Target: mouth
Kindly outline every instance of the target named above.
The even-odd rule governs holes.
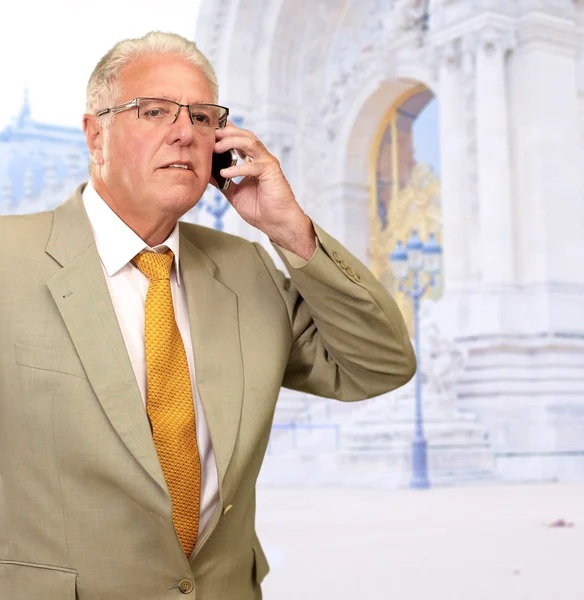
[[[179,171],[194,172],[193,166],[191,162],[185,161],[174,161],[176,162],[169,163],[160,167],[161,169]]]

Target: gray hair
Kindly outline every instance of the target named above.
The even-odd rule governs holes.
[[[140,57],[146,56],[175,54],[184,57],[200,69],[208,81],[215,103],[218,101],[218,86],[216,76],[213,68],[208,60],[197,47],[195,43],[177,34],[153,31],[140,38],[122,40],[115,45],[97,64],[88,82],[86,100],[86,112],[90,114],[96,114],[99,110],[113,106],[118,102],[120,94],[119,81],[120,74],[123,68]],[[105,115],[103,123],[106,127],[111,119],[111,115]]]

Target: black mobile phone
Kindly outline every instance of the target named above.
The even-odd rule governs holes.
[[[221,190],[227,190],[232,179],[222,177],[219,172],[223,169],[233,166],[237,163],[237,153],[232,149],[220,154],[213,153],[212,165],[212,169],[211,173]]]

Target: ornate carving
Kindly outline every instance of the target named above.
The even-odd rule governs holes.
[[[334,22],[332,15],[343,8],[337,0],[319,0],[316,5],[314,15],[305,32],[303,47],[305,51],[302,60],[304,84],[302,90],[302,96],[306,106],[313,108],[303,113],[302,132],[302,140],[303,146],[302,155],[304,162],[304,181],[305,187],[303,197],[311,199],[311,208],[317,208],[316,204],[321,196],[320,192],[323,179],[322,173],[326,171],[330,155],[330,146],[331,140],[327,134],[321,108],[317,99],[323,97],[326,83],[325,79],[327,63],[325,57],[329,54],[327,50],[332,31],[331,26]],[[336,100],[331,100],[333,107]]]
[[[210,22],[206,25],[210,30],[208,41],[205,46],[205,55],[214,67],[217,68],[221,49],[221,39],[225,32],[225,23],[231,6],[231,0],[216,0],[213,6],[213,10],[210,14]]]
[[[478,185],[477,162],[476,113],[476,83],[475,79],[476,65],[476,42],[473,36],[469,35],[463,39],[461,48],[462,52],[461,62],[462,80],[462,92],[464,113],[461,117],[464,123],[467,163],[466,182],[467,199],[470,215],[471,237],[478,234]],[[480,277],[479,264],[475,257],[471,257],[471,278],[476,279]],[[472,245],[476,252],[476,245]]]
[[[366,83],[376,78],[390,78],[394,65],[393,57],[389,46],[396,38],[395,4],[391,1],[389,9],[383,0],[372,0],[364,14],[361,25],[341,30],[337,36],[332,47],[331,55],[335,57],[335,62],[329,66],[328,88],[329,92],[320,105],[320,116],[324,123],[329,140],[334,141],[339,128],[337,119],[346,113],[347,107]]]
[[[334,20],[332,17],[334,13],[339,11],[340,8],[337,0],[316,0],[314,8],[314,13],[305,32],[304,39],[304,52],[302,62],[302,72],[306,82],[305,91],[309,95],[315,93],[322,81],[320,76],[324,66],[327,47],[327,39],[330,35],[331,29],[331,25]]]
[[[454,39],[450,40],[441,46],[437,54],[440,58],[442,63],[450,67],[459,67],[461,63],[462,55],[461,41],[459,37]]]
[[[440,419],[450,419],[457,421],[475,419],[468,415],[460,412],[457,405],[458,398],[456,387],[464,372],[468,359],[468,354],[451,339],[445,336],[438,325],[434,315],[436,306],[434,301],[426,299],[422,301],[420,309],[420,355],[419,367],[421,372],[424,409],[425,417],[431,420]],[[395,412],[411,411],[411,401],[416,391],[413,382],[391,394],[390,398],[395,419]]]
[[[394,13],[397,27],[403,31],[420,30],[424,31],[428,27],[429,11],[428,12],[429,4],[428,0],[395,0],[395,4]]]
[[[458,71],[461,67],[463,55],[461,38],[454,38],[438,46],[428,47],[425,52],[425,63],[430,69],[434,81],[439,83],[440,79],[440,68],[444,67]]]
[[[428,300],[422,303],[420,324],[421,334],[421,365],[425,381],[425,389],[428,398],[432,398],[441,409],[454,410],[457,397],[455,388],[463,373],[467,360],[465,352],[452,340],[443,335],[432,315],[431,305]]]
[[[338,121],[366,84],[375,80],[394,79],[396,66],[400,54],[410,62],[432,67],[435,60],[435,49],[429,46],[422,47],[414,42],[417,35],[413,30],[422,31],[417,25],[432,5],[421,0],[372,0],[364,12],[360,5],[359,11],[350,16],[358,19],[357,14],[364,14],[360,26],[357,22],[352,27],[342,29],[335,40],[331,53],[335,58],[328,80],[328,93],[321,103],[320,112],[330,141],[334,141],[339,128]]]
[[[558,16],[572,16],[574,13],[574,0],[519,0],[517,8],[518,12],[521,13],[535,10],[548,12]]]
[[[482,51],[488,56],[493,56],[496,54],[504,54],[516,47],[516,37],[513,30],[508,28],[504,28],[491,24],[486,24],[469,38],[467,44],[467,48],[475,52]]]

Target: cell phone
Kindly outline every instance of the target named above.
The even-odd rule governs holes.
[[[232,149],[219,154],[213,153],[211,173],[217,183],[218,187],[223,191],[228,189],[231,179],[222,177],[219,172],[225,168],[235,166],[237,162],[237,153]]]

